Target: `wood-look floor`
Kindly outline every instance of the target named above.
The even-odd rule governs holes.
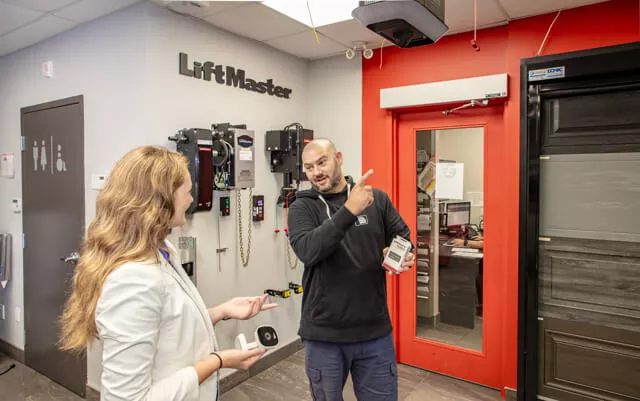
[[[221,401],[282,401],[309,400],[308,383],[304,370],[304,351],[300,351],[254,377],[242,383],[221,396]],[[501,399],[498,391],[406,366],[401,364],[398,369],[399,375],[399,401],[497,401]],[[17,367],[0,377],[0,401],[80,401],[84,399],[73,394],[31,369],[0,354],[0,372],[4,371],[13,362]],[[345,401],[355,401],[350,379],[345,387],[344,396]],[[86,400],[98,401],[99,397],[95,394],[90,394]]]
[[[308,388],[308,383],[304,367],[304,351],[302,350],[236,387],[223,395],[220,401],[247,401],[251,400],[278,401],[294,401],[311,400]],[[399,365],[398,369],[399,401],[493,401],[502,400],[499,391],[487,388],[426,371],[403,365]],[[356,401],[351,382],[349,379],[343,392],[345,401]]]

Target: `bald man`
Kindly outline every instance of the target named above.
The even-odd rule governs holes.
[[[305,173],[314,189],[298,192],[289,212],[289,240],[298,258],[304,263],[302,313],[299,334],[304,343],[306,372],[309,378],[312,397],[316,401],[343,401],[342,393],[347,377],[351,372],[356,399],[367,401],[397,401],[397,370],[391,323],[387,306],[385,271],[381,264],[391,242],[397,234],[410,241],[410,231],[385,193],[368,185],[366,181],[374,173],[371,169],[356,183],[342,172],[343,157],[330,140],[318,138],[306,145],[302,157]],[[414,264],[414,256],[412,252],[404,261],[400,272],[406,271]]]

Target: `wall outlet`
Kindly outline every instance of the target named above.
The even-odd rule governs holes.
[[[20,307],[16,307],[15,310],[15,321],[19,323],[21,322],[21,309]]]

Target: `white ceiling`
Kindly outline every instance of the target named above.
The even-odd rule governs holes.
[[[96,19],[120,9],[131,5],[142,0],[0,0],[0,56],[27,47],[84,23]]]
[[[310,60],[341,54],[355,42],[363,42],[373,49],[379,47],[382,41],[380,37],[369,31],[353,19],[316,28],[318,39],[309,27],[273,10],[257,1],[190,1],[152,0],[0,0],[0,56],[27,47],[79,25],[142,1],[151,1],[183,14],[187,14],[230,32],[259,41],[287,53]],[[511,20],[602,2],[607,0],[478,0],[478,29],[506,24]],[[445,21],[450,28],[448,35],[473,30],[473,0],[445,0]]]

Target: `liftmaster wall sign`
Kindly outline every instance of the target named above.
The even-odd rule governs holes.
[[[262,82],[246,77],[244,70],[230,66],[226,66],[208,61],[202,63],[198,61],[193,61],[189,67],[188,55],[184,53],[179,53],[179,74],[207,81],[215,80],[216,83],[247,90],[280,98],[289,99],[293,89],[280,86],[274,85],[272,79],[268,79]]]

